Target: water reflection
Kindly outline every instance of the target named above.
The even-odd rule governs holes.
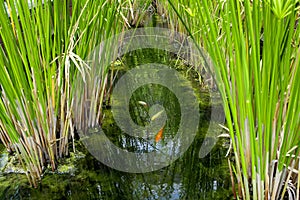
[[[41,183],[38,189],[32,189],[28,185],[25,175],[9,174],[11,175],[0,176],[0,199],[151,199],[231,199],[230,183],[226,154],[227,149],[223,147],[226,141],[220,139],[217,144],[207,156],[203,158],[199,159],[199,151],[204,139],[209,126],[210,114],[209,94],[197,88],[195,90],[199,99],[199,106],[200,114],[199,129],[195,138],[192,144],[182,156],[170,165],[159,170],[147,173],[127,173],[118,171],[110,168],[104,165],[87,152],[83,144],[79,142],[76,146],[78,151],[79,150],[86,154],[85,158],[74,161],[76,170],[74,175],[64,174],[45,174]],[[167,120],[164,125],[164,130],[162,138],[159,142],[155,142],[154,138],[157,132],[149,132],[149,137],[145,138],[137,138],[124,133],[116,124],[114,120],[110,109],[104,110],[104,119],[102,127],[106,135],[110,140],[115,145],[130,152],[142,152],[146,153],[158,151],[164,147],[168,142],[175,137],[178,131],[181,117],[180,105],[175,95],[166,88],[156,84],[151,84],[138,88],[130,99],[130,116],[135,123],[141,126],[147,126],[151,120],[151,114],[150,110],[151,105],[159,104],[164,107],[167,116]],[[179,153],[180,144],[178,144],[169,155]],[[218,122],[215,122],[215,129],[216,135],[221,134],[221,130],[218,126]],[[148,58],[156,54],[148,54],[142,53],[142,55]],[[109,152],[105,152],[100,156],[106,156],[109,160]],[[133,61],[128,61],[138,64],[137,60],[132,56]],[[126,158],[123,159],[125,165]],[[161,58],[165,59],[166,55]],[[140,103],[141,101],[147,104]]]
[[[114,170],[104,165],[95,159],[87,152],[87,156],[83,159],[75,162],[76,169],[75,176],[66,175],[46,175],[38,189],[32,189],[28,187],[25,176],[17,175],[8,175],[1,177],[0,192],[0,199],[38,199],[42,198],[53,199],[77,199],[81,198],[86,199],[230,199],[229,180],[228,168],[225,156],[227,149],[222,147],[225,141],[220,140],[210,153],[209,155],[202,159],[199,158],[199,150],[204,138],[208,125],[209,113],[205,104],[200,104],[202,116],[199,125],[199,130],[193,143],[183,156],[167,167],[150,173],[136,174],[122,172]],[[103,128],[108,137],[117,145],[130,151],[153,151],[162,147],[168,139],[172,139],[178,128],[176,125],[180,117],[180,113],[170,115],[169,114],[163,139],[158,143],[153,142],[149,144],[148,140],[137,138],[124,134],[115,123],[110,110],[105,110],[106,119],[103,124]],[[142,98],[141,94],[143,90],[149,90],[149,88],[140,88],[136,95],[131,98],[131,113],[134,121],[139,124],[145,124],[149,119],[147,108],[137,105],[136,101],[142,99],[152,103],[149,99]],[[166,95],[161,101],[172,100],[166,106],[167,114],[170,111],[174,112],[178,106],[172,95],[165,92],[158,92],[164,88],[152,90],[160,95],[162,93]],[[79,143],[78,146],[81,151],[85,150],[84,146]],[[153,97],[153,102],[157,101]]]

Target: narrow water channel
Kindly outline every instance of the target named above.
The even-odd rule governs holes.
[[[210,93],[199,86],[198,75],[191,70],[187,74],[187,67],[178,64],[175,68],[191,82],[199,102],[200,119],[197,134],[192,144],[182,156],[170,165],[156,171],[145,173],[127,173],[112,169],[101,163],[90,154],[79,139],[76,143],[76,153],[71,155],[66,161],[61,161],[61,164],[68,163],[66,173],[46,173],[37,189],[32,188],[28,185],[25,174],[7,174],[0,173],[0,199],[150,199],[231,199],[230,180],[226,155],[229,141],[222,138],[217,139],[217,143],[207,156],[199,159],[199,151],[206,136],[209,125],[215,124],[216,135],[222,133],[218,127],[218,122],[210,123],[211,117]],[[106,106],[104,110],[104,116],[102,127],[106,135],[115,145],[133,152],[144,151],[154,151],[165,145],[167,141],[173,138],[177,132],[181,114],[179,104],[175,95],[165,87],[155,84],[148,84],[136,90],[130,99],[130,116],[135,123],[141,126],[146,126],[151,117],[149,113],[149,106],[158,103],[165,108],[167,119],[162,136],[158,141],[150,143],[142,139],[129,136],[120,129],[113,118],[110,106]],[[174,59],[166,59],[166,55],[149,52],[136,52],[122,60],[122,68],[119,72],[119,77],[130,68],[155,60],[169,65]],[[0,167],[4,166],[7,158],[4,148],[0,148]],[[222,108],[220,103],[220,113]]]

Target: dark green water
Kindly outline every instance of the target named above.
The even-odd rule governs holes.
[[[225,156],[228,145],[226,139],[219,139],[217,143],[209,154],[203,158],[199,159],[199,151],[205,137],[209,125],[210,117],[210,108],[209,95],[206,90],[201,90],[196,80],[198,75],[192,72],[186,73],[187,69],[182,65],[174,65],[174,58],[163,53],[143,52],[135,52],[123,60],[125,70],[141,64],[149,63],[154,61],[174,66],[177,70],[182,72],[192,83],[195,92],[199,101],[200,119],[198,132],[192,144],[186,152],[177,160],[169,166],[153,172],[136,174],[117,171],[106,166],[90,155],[83,144],[79,141],[76,142],[77,151],[83,152],[85,157],[74,159],[68,158],[59,162],[63,164],[69,160],[68,165],[72,165],[71,173],[61,174],[54,174],[46,173],[37,189],[30,188],[27,182],[25,175],[19,174],[12,174],[0,175],[0,199],[231,199],[230,181],[227,163]],[[137,89],[130,99],[130,115],[134,122],[144,127],[150,121],[149,111],[149,107],[139,104],[139,101],[147,102],[149,106],[158,103],[165,107],[168,119],[165,126],[163,138],[157,143],[150,144],[138,138],[128,136],[117,126],[113,118],[108,103],[104,111],[105,115],[102,126],[105,133],[114,144],[130,151],[151,151],[173,138],[177,130],[180,119],[180,106],[176,97],[166,88],[160,85],[150,84]],[[0,160],[4,158],[4,154],[0,153]],[[217,134],[221,134],[220,129],[216,128]],[[214,122],[216,127],[218,122]],[[1,152],[4,149],[0,147]]]
[[[45,174],[39,188],[35,189],[29,187],[25,175],[17,174],[11,174],[0,177],[0,199],[230,199],[231,193],[229,189],[230,185],[227,165],[224,158],[226,151],[222,146],[225,141],[220,140],[210,154],[201,160],[198,156],[203,137],[199,133],[193,144],[183,156],[171,165],[160,170],[151,173],[139,174],[126,173],[114,170],[102,164],[87,153],[87,157],[77,160],[74,164],[76,168],[74,174]],[[111,137],[115,137],[117,128],[111,124],[107,124],[107,129],[112,129]],[[134,141],[128,139],[126,143],[133,147]],[[84,146],[78,144],[77,147],[83,151]],[[200,130],[205,130],[205,124]],[[117,140],[121,143],[125,140]]]

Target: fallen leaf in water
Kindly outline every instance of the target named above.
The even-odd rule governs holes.
[[[163,109],[162,111],[161,111],[157,113],[151,117],[151,121],[153,121],[161,115],[164,111]]]
[[[146,102],[142,101],[138,101],[138,105],[139,104],[143,106],[148,106]]]

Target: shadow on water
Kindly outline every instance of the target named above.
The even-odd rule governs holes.
[[[78,151],[83,152],[85,156],[79,159],[75,159],[72,163],[76,169],[71,173],[61,174],[45,174],[39,188],[33,189],[29,187],[25,175],[15,174],[0,175],[0,199],[231,199],[230,181],[227,163],[225,156],[228,146],[226,139],[219,139],[217,143],[209,154],[203,158],[199,158],[199,151],[205,137],[209,125],[213,124],[217,127],[218,122],[210,123],[210,95],[207,91],[202,90],[198,87],[194,89],[199,101],[200,119],[198,132],[192,144],[182,156],[170,165],[159,170],[151,172],[138,174],[121,172],[110,168],[98,161],[87,151],[82,143],[78,141],[76,146]],[[115,123],[110,108],[104,110],[104,117],[102,127],[107,136],[115,145],[132,152],[141,151],[153,151],[162,146],[169,140],[173,138],[177,132],[181,114],[180,111],[180,106],[175,95],[165,87],[155,84],[148,84],[137,89],[130,98],[130,114],[133,121],[139,125],[144,126],[152,120],[149,114],[149,107],[158,103],[164,107],[167,115],[167,119],[161,140],[156,143],[152,137],[153,142],[146,141],[140,138],[132,137],[125,134]],[[140,56],[134,55],[130,55],[127,59],[123,60],[124,66],[136,66],[139,64],[138,57],[144,56],[143,64],[149,62],[145,59],[152,56],[152,60],[159,61],[163,63],[170,64],[174,59],[166,60],[166,56],[151,52],[147,56],[144,51]],[[186,74],[184,69],[181,71],[195,84],[195,79],[198,75],[195,73]],[[183,66],[174,66],[180,71]],[[217,134],[221,134],[220,129],[216,128]],[[0,162],[4,154],[0,154]]]

